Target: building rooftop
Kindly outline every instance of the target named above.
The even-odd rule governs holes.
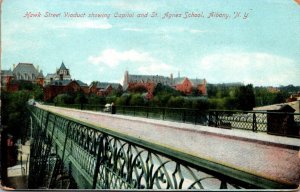
[[[16,74],[20,73],[21,74],[27,73],[28,74],[35,74],[36,76],[40,74],[39,73],[37,69],[36,69],[32,63],[18,63],[18,65],[13,69],[13,73]]]
[[[60,70],[67,70],[67,69],[64,64],[64,63],[63,61],[59,69]]]
[[[117,88],[122,87],[121,84],[117,83],[102,82],[96,82],[96,87],[102,89],[106,89],[110,86],[112,86],[113,89],[119,89]]]
[[[13,76],[13,74],[11,70],[11,69],[7,70],[1,70],[1,76]]]

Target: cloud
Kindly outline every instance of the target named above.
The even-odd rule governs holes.
[[[249,53],[245,52],[241,53],[237,52],[238,53],[219,53],[208,55],[200,59],[198,69],[201,73],[206,75],[207,80],[213,83],[222,82],[238,82],[251,83],[255,85],[276,85],[299,84],[298,80],[300,73],[300,68],[294,60],[276,55],[271,55],[273,54],[254,52],[256,53]]]
[[[149,53],[143,53],[132,49],[132,50],[121,52],[119,52],[114,49],[107,49],[105,50],[97,56],[90,56],[88,59],[89,62],[93,64],[98,65],[103,64],[112,68],[117,66],[122,62],[126,61],[133,62],[142,62],[146,61],[151,60],[151,59],[148,54]]]
[[[132,70],[133,69],[137,69],[137,73],[138,72],[142,74],[168,74],[173,71],[178,69],[157,59],[151,56],[149,53],[145,52],[138,51],[133,49],[121,52],[118,51],[114,49],[107,49],[103,51],[97,56],[92,56],[88,57],[88,62],[92,64],[97,65],[100,69],[104,66],[111,68],[115,68],[122,64],[130,64]]]
[[[189,32],[193,34],[202,33],[207,33],[210,31],[204,30],[194,29],[190,29]]]
[[[137,28],[124,28],[121,30],[126,31],[140,32],[143,32],[144,30],[145,29]]]

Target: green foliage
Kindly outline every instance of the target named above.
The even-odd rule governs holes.
[[[64,104],[73,104],[74,102],[74,97],[69,94],[60,94],[56,96],[53,101],[55,101],[53,102],[59,105]]]
[[[171,96],[168,101],[166,106],[169,107],[178,108],[182,108],[184,103],[184,98],[180,96]]]
[[[158,83],[155,88],[153,92],[154,95],[157,96],[165,95],[174,96],[180,96],[182,95],[181,92],[180,92],[169,86],[163,85],[160,83]]]
[[[121,105],[128,106],[130,101],[131,95],[132,94],[125,93],[120,96],[122,97],[118,97],[116,100],[116,105]]]
[[[300,86],[289,85],[287,86],[280,86],[279,89],[281,92],[285,92],[289,94],[300,92]]]
[[[233,96],[228,96],[230,97],[225,97],[224,100],[224,109],[229,110],[233,110],[237,109],[237,105],[238,103],[237,98]]]
[[[286,92],[280,92],[276,93],[274,98],[273,103],[284,103],[289,96],[290,95]]]
[[[33,88],[33,93],[35,100],[40,101],[42,101],[44,96],[43,87],[39,85],[34,85]]]
[[[253,86],[252,84],[249,84],[245,86],[240,86],[236,94],[237,104],[237,109],[244,110],[252,110],[255,105],[255,97],[254,93]]]
[[[202,96],[203,94],[200,90],[196,88],[192,88],[192,91],[191,96],[197,96],[195,97],[199,96]]]
[[[165,94],[161,94],[157,96],[155,96],[157,101],[158,100],[159,100],[158,104],[160,105],[158,106],[165,107],[166,107],[167,102],[168,102],[172,95],[171,94],[167,94],[163,95]]]
[[[256,106],[273,105],[271,104],[282,103],[286,101],[286,100],[290,95],[290,93],[283,90],[289,90],[288,88],[284,89],[279,92],[275,93],[274,92],[270,92],[266,87],[255,87],[256,104]],[[287,86],[289,87],[295,87],[293,86]],[[292,88],[290,89],[293,90]]]
[[[12,135],[13,135],[15,139],[24,138],[26,137],[28,118],[28,112],[26,108],[27,104],[27,101],[32,98],[32,92],[31,92],[27,90],[21,90],[23,91],[19,91],[11,93],[6,92],[2,92],[1,98],[2,100],[2,112],[1,116],[2,120],[2,124],[7,125],[8,127],[8,132]]]
[[[19,86],[19,90],[33,90],[34,86],[32,82],[29,81],[19,80],[18,79],[17,83]]]
[[[86,95],[87,101],[87,103],[97,105],[104,105],[105,103],[105,97],[101,96],[98,96],[94,94],[92,94],[87,97]]]
[[[217,90],[217,86],[211,84],[207,84],[206,89],[207,87],[207,95],[211,98],[216,97],[218,89]]]
[[[154,98],[153,99],[149,101],[149,105],[152,107],[159,107],[163,106],[163,105],[159,97],[158,96],[154,96]]]
[[[74,99],[74,103],[77,104],[83,104],[88,102],[88,100],[85,95],[81,92],[77,92],[79,93],[76,93],[76,95]]]
[[[145,101],[143,96],[140,94],[133,94],[130,99],[129,104],[132,106],[143,106],[145,105]]]
[[[110,103],[114,102],[115,103],[117,99],[117,97],[115,96],[107,96],[105,99],[105,103]]]
[[[204,111],[204,110],[208,110],[209,108],[209,103],[207,99],[208,98],[196,98],[198,99],[193,99],[192,102],[192,108],[194,109],[198,109]]]
[[[209,108],[212,109],[225,109],[225,100],[222,98],[209,98],[208,100],[209,104]]]
[[[120,97],[123,93],[124,92],[120,89],[121,90],[112,90],[111,94],[110,92],[108,96],[113,96]]]
[[[190,108],[190,110],[193,106],[193,100],[189,98],[186,98],[184,99],[183,108]]]

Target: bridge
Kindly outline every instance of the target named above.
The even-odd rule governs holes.
[[[300,177],[299,138],[295,138],[268,134],[265,132],[257,131],[257,127],[263,127],[261,122],[252,123],[243,122],[245,126],[256,127],[255,132],[238,129],[224,129],[212,127],[210,123],[205,126],[194,123],[167,121],[160,119],[153,119],[129,116],[43,105],[38,104],[29,108],[32,140],[30,153],[29,188],[68,188],[91,189],[296,189],[299,185]],[[260,119],[256,116],[251,114],[251,119]],[[219,125],[229,126],[223,118],[225,123]],[[221,116],[212,119],[222,119]],[[184,122],[188,119],[186,115]]]

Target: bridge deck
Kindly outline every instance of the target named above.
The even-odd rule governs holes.
[[[220,129],[211,127],[181,123],[135,117],[108,114],[99,112],[85,111],[50,106],[38,105],[40,108],[98,126],[161,145],[169,148],[196,156],[217,163],[253,174],[282,183],[299,185],[300,179],[300,156],[299,152],[300,140],[295,138],[290,138],[271,135],[264,133],[257,133],[241,130],[234,130]]]

